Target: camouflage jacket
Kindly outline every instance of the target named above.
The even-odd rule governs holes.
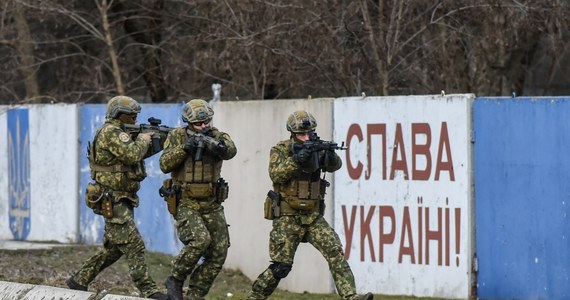
[[[183,148],[187,138],[187,134],[188,126],[182,126],[184,127],[179,127],[169,133],[164,145],[164,149],[160,158],[160,168],[165,174],[183,168],[186,160],[193,160],[194,156],[191,154],[186,152]],[[234,157],[237,153],[237,149],[234,143],[228,134],[220,131],[216,127],[211,128],[212,137],[217,140],[224,142],[228,150],[221,156],[213,156],[206,148],[204,154],[205,155],[212,155],[212,157],[215,161],[228,160]]]
[[[107,119],[96,135],[92,148],[94,161],[90,162],[100,166],[116,166],[123,165],[127,171],[92,171],[92,176],[96,182],[111,190],[129,192],[136,193],[140,187],[140,183],[146,176],[145,168],[143,159],[148,155],[149,148],[149,144],[140,137],[133,141],[130,135],[123,130],[120,121],[116,119]]]
[[[294,143],[293,139],[285,140],[280,142],[272,148],[270,152],[269,174],[274,185],[284,185],[293,178],[300,172],[302,172],[302,166],[295,162],[292,157],[293,154],[291,150],[291,143]],[[326,171],[327,172],[334,172],[341,168],[343,162],[335,152],[327,166],[320,162],[319,168],[316,172]],[[322,159],[323,153],[319,153],[319,154]]]

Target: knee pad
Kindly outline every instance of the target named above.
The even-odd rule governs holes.
[[[275,279],[281,279],[286,277],[291,270],[292,269],[292,265],[285,264],[278,262],[273,262],[269,267]]]

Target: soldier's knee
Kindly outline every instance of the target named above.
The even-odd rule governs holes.
[[[275,279],[280,279],[284,278],[288,275],[292,268],[292,265],[282,263],[278,262],[273,262],[269,267]]]

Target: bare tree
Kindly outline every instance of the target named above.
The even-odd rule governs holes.
[[[570,5],[567,0],[429,0],[423,1],[401,0],[335,0],[317,1],[295,0],[220,0],[198,1],[160,0],[41,0],[0,0],[3,10],[0,19],[0,100],[11,103],[40,98],[69,102],[100,102],[116,94],[127,94],[145,102],[178,101],[192,97],[211,98],[211,84],[217,82],[224,86],[223,99],[271,99],[361,95],[432,94],[444,90],[448,93],[472,92],[481,95],[567,94],[570,90],[570,80],[566,75],[570,55],[569,51]]]

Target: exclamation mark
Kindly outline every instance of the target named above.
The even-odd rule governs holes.
[[[460,213],[461,209],[459,208],[455,208],[455,249],[457,257],[456,258],[456,266],[459,266],[460,242],[460,233],[461,217]]]
[[[422,211],[423,197],[417,197],[417,201],[419,205],[418,208],[418,264],[422,265],[423,261],[423,226],[423,218]]]

